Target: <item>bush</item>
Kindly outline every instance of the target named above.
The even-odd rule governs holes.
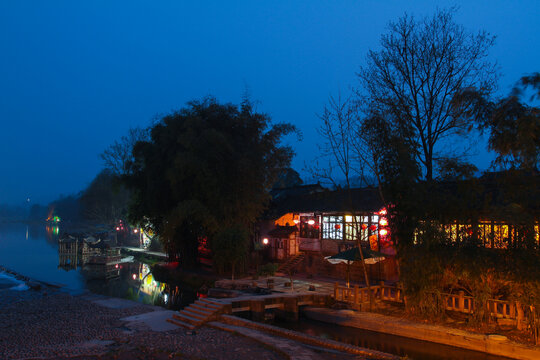
[[[271,276],[275,275],[279,265],[274,263],[268,263],[260,267],[257,273],[260,276]]]

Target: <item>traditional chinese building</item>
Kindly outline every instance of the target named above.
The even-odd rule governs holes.
[[[340,276],[341,266],[332,265],[324,260],[324,256],[333,255],[341,251],[357,246],[359,240],[362,247],[382,252],[387,255],[387,259],[380,264],[370,266],[370,271],[376,273],[374,277],[379,279],[396,278],[394,255],[396,250],[392,247],[386,212],[377,190],[371,187],[356,189],[346,189],[331,191],[318,185],[308,185],[272,190],[273,203],[266,220],[260,226],[260,240],[268,249],[267,253],[271,259],[282,261],[300,256],[305,258],[298,267],[308,272],[315,271],[321,275]],[[355,271],[361,271],[358,263]]]

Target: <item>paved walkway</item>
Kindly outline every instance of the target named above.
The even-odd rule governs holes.
[[[319,355],[312,351],[291,340],[271,336],[259,331],[239,326],[232,325],[219,322],[209,322],[207,325],[221,330],[239,334],[257,341],[265,345],[268,345],[282,353],[286,358],[293,360],[319,360],[323,359]]]
[[[285,276],[273,276],[260,278],[255,280],[250,277],[233,280],[227,279],[223,279],[216,282],[216,287],[228,289],[234,288],[239,289],[251,287],[269,288],[269,281],[273,283],[273,290],[286,293],[296,293],[315,292],[324,295],[334,294],[334,286],[336,282],[342,287],[346,286],[345,279],[341,280],[317,276],[312,278],[309,278],[304,275],[299,274],[294,276],[293,277],[293,286],[286,286],[286,284],[290,283],[290,278]],[[353,287],[357,285],[360,287],[365,287],[365,283],[359,282],[351,282],[349,286]],[[374,283],[371,285],[379,285]]]

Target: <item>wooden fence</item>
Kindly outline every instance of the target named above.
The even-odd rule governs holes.
[[[495,318],[499,321],[501,319],[507,323],[517,327],[518,331],[526,328],[526,324],[523,307],[519,302],[489,299],[486,304],[487,309],[491,317]],[[334,289],[334,300],[348,302],[354,309],[364,309],[366,304],[369,304],[369,291],[367,287],[361,287],[356,286],[349,288],[340,286],[335,282]],[[452,294],[442,293],[441,295],[445,305],[445,310],[470,314],[474,313],[475,307],[474,298],[470,296],[466,296],[461,290],[458,294]],[[374,301],[382,301],[404,303],[403,291],[400,287],[388,286],[382,282],[378,285],[370,286]]]

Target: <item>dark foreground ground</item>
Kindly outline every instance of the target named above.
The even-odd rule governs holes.
[[[49,288],[37,290],[16,291],[4,289],[0,291],[0,359],[57,359],[61,358],[82,359],[247,359],[284,359],[282,355],[271,348],[248,338],[206,327],[199,328],[194,334],[179,328],[163,331],[153,331],[144,326],[135,326],[122,320],[126,317],[151,312],[157,309],[146,305],[138,304],[123,308],[112,308],[99,305],[83,296],[74,296]],[[317,357],[323,359],[359,359],[355,356],[317,351]]]

